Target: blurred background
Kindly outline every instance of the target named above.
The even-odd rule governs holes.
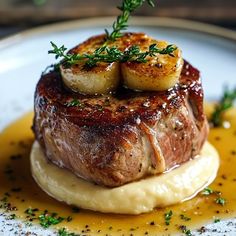
[[[120,4],[122,0],[43,0],[0,0],[0,38],[1,38],[20,31],[26,29],[41,25],[68,20],[78,19],[90,17],[116,15],[118,11],[115,6]],[[136,12],[135,15],[142,15],[166,17],[171,17],[189,19],[213,24],[236,30],[236,0],[158,0],[157,3],[158,7],[153,9],[147,6],[147,4]]]

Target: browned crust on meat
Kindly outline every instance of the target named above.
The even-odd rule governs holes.
[[[203,110],[203,92],[198,70],[192,67],[189,63],[185,62],[179,84],[167,91],[161,92],[136,92],[121,88],[115,94],[92,96],[73,93],[64,87],[60,75],[54,71],[42,76],[37,86],[35,94],[35,106],[34,129],[36,138],[43,148],[48,159],[57,165],[69,169],[78,176],[93,182],[110,187],[119,186],[132,181],[137,180],[151,174],[156,174],[174,167],[192,158],[198,154],[206,138],[208,131],[208,127]],[[74,99],[80,100],[81,106],[69,107],[68,103]],[[160,167],[157,154],[164,159],[164,169]],[[144,130],[143,125],[151,131]]]

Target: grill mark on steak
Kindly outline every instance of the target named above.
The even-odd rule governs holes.
[[[166,171],[187,161],[197,155],[206,139],[208,131],[208,125],[203,110],[203,92],[198,70],[192,67],[189,63],[185,62],[179,84],[167,91],[159,92],[136,92],[121,88],[114,94],[96,96],[77,94],[67,90],[63,84],[60,75],[53,71],[42,76],[37,85],[35,95],[34,133],[49,160],[60,167],[66,168],[81,178],[110,187],[118,186],[154,174]],[[74,99],[78,99],[82,105],[69,107],[68,104]]]

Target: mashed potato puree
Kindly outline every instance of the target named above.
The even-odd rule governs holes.
[[[166,173],[156,176],[152,176],[135,182],[129,183],[119,187],[111,188],[96,185],[92,183],[79,178],[67,170],[60,168],[55,165],[48,162],[44,156],[42,149],[36,141],[33,145],[31,153],[31,168],[33,177],[40,187],[48,194],[60,201],[86,209],[103,212],[130,214],[138,214],[151,211],[156,207],[162,207],[178,203],[192,197],[213,181],[216,176],[219,165],[219,160],[218,153],[212,145],[206,142],[199,156],[175,169]]]

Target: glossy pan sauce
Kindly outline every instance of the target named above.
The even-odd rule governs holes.
[[[96,212],[82,210],[68,206],[53,199],[43,192],[32,179],[30,171],[29,155],[34,137],[31,129],[33,113],[27,114],[6,128],[0,135],[0,208],[1,212],[8,212],[11,218],[18,218],[30,223],[40,223],[38,216],[46,210],[50,213],[55,212],[60,216],[65,218],[62,222],[54,226],[49,226],[58,229],[66,227],[68,231],[82,234],[83,235],[166,235],[176,233],[181,233],[188,230],[199,229],[204,231],[204,225],[228,218],[236,217],[236,120],[236,110],[232,109],[225,115],[225,119],[229,122],[230,128],[215,128],[210,130],[209,140],[217,149],[221,158],[221,163],[218,175],[210,188],[221,193],[207,195],[199,194],[193,199],[177,205],[162,209],[157,209],[151,213],[134,216],[94,213]],[[165,214],[172,211],[172,215],[168,225]],[[225,203],[221,204],[216,202],[217,197],[225,199]],[[29,208],[34,210],[32,214],[26,213]],[[212,111],[212,106],[207,106],[207,112]]]

